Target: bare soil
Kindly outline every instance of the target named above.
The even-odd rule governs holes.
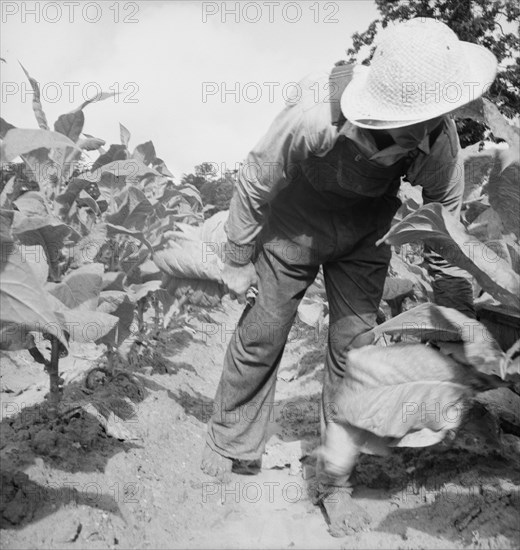
[[[234,476],[228,485],[217,484],[198,469],[225,348],[240,314],[240,306],[225,299],[223,308],[192,318],[190,328],[179,326],[159,334],[154,354],[145,349],[113,371],[107,370],[102,346],[76,345],[60,364],[66,381],[63,402],[56,418],[43,401],[49,381],[41,366],[34,363],[27,352],[2,356],[0,446],[1,474],[1,548],[386,548],[399,549],[454,548],[503,549],[520,548],[520,438],[500,432],[497,424],[481,405],[475,407],[457,436],[427,449],[398,449],[389,457],[362,456],[355,473],[355,499],[373,518],[371,530],[343,538],[331,538],[323,511],[313,504],[313,466],[311,453],[319,441],[318,397],[320,393],[325,335],[295,324],[278,377],[276,416],[270,424],[270,440],[262,472],[255,476]],[[103,426],[88,407],[93,407],[111,420]]]

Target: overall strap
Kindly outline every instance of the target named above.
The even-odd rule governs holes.
[[[346,87],[352,79],[354,67],[354,63],[348,63],[345,61],[339,61],[333,68],[329,77],[329,90],[330,94],[329,99],[331,110],[331,121],[339,130],[346,120],[341,110],[340,102],[342,94]]]

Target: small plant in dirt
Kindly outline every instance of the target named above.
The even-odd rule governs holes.
[[[59,360],[67,354],[71,342],[93,342],[107,345],[109,357],[132,335],[146,338],[144,316],[150,305],[154,307],[156,324],[179,299],[162,288],[161,273],[152,261],[155,254],[164,248],[178,224],[189,225],[203,220],[202,204],[198,190],[190,184],[177,185],[163,160],[156,155],[154,144],[150,140],[130,149],[130,132],[120,124],[121,143],[105,147],[105,141],[84,132],[85,107],[114,95],[103,93],[85,102],[70,112],[59,116],[51,131],[41,102],[38,82],[22,67],[33,89],[33,108],[39,129],[21,129],[0,118],[2,190],[0,195],[1,287],[0,349],[9,351],[27,349],[35,360],[43,364],[50,376],[50,401],[55,407],[60,400],[62,380],[59,373]]]

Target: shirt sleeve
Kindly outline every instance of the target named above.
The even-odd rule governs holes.
[[[424,204],[438,202],[454,216],[458,219],[460,215],[464,190],[464,164],[460,154],[460,145],[456,129],[455,122],[451,119],[445,118],[445,126],[432,147],[429,155],[422,155],[417,159],[407,175],[408,180],[414,185],[421,185]],[[475,312],[473,304],[473,294],[470,275],[466,271],[451,263],[432,251],[429,247],[425,247],[425,258],[428,264],[428,269],[431,276],[435,302],[439,305],[455,308],[471,317],[475,317]]]
[[[298,169],[298,165],[312,153],[318,153],[331,144],[334,128],[330,123],[330,114],[326,119],[325,110],[330,113],[330,104],[313,102],[308,90],[312,82],[319,82],[309,76],[301,82],[299,88],[305,96],[296,101],[288,101],[284,109],[275,119],[264,136],[249,153],[241,166],[231,201],[226,230],[228,240],[225,257],[227,261],[237,264],[244,265],[251,261],[254,252],[255,240],[263,226],[268,205],[280,189],[286,185],[292,169]]]

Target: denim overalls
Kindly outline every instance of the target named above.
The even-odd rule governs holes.
[[[273,420],[272,411],[277,371],[287,339],[300,302],[322,264],[329,307],[329,329],[324,381],[323,402],[330,405],[338,380],[345,375],[342,356],[356,337],[374,326],[391,255],[389,245],[374,245],[387,231],[401,201],[397,197],[400,181],[418,152],[414,151],[391,166],[381,166],[367,159],[350,139],[341,135],[332,150],[323,157],[311,156],[302,163],[292,167],[287,176],[289,183],[270,203],[266,224],[260,236],[261,245],[254,260],[259,279],[258,294],[253,307],[246,307],[227,349],[223,371],[214,404],[214,412],[208,426],[208,444],[221,455],[244,460],[258,460],[264,451],[268,423]]]

